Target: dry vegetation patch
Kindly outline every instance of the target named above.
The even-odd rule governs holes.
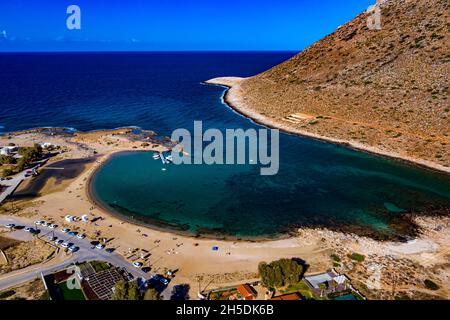
[[[51,257],[55,253],[55,249],[42,241],[36,240],[28,242],[23,242],[9,239],[2,237],[0,237],[0,242],[5,244],[2,249],[8,260],[8,264],[4,265],[0,265],[0,274],[2,274],[21,269],[39,263],[43,262]]]

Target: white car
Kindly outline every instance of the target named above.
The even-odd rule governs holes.
[[[49,235],[51,236],[48,236],[48,240],[50,241],[54,241],[58,238],[53,236]]]
[[[24,230],[27,232],[30,232],[34,229],[30,227],[26,227]]]
[[[78,234],[76,237],[79,239],[84,239],[86,236],[83,234]]]
[[[65,241],[61,239],[57,240],[55,242],[56,245],[60,245]]]
[[[52,224],[49,222],[45,222],[47,223],[43,223],[42,226],[46,227],[50,227]]]
[[[70,229],[66,228],[62,228],[64,229],[60,230],[64,233],[66,233],[70,232]]]
[[[77,246],[72,245],[72,246],[67,249],[71,252],[75,252],[79,250],[79,247]]]
[[[9,223],[11,224],[6,224],[5,227],[8,228],[14,228],[15,226],[15,224]]]
[[[41,220],[39,221],[35,221],[35,225],[44,225],[45,223],[45,221]]]
[[[56,224],[52,224],[48,227],[51,229],[56,229],[57,227],[57,225]]]
[[[62,248],[68,248],[69,247],[69,243],[65,242],[64,241],[61,245]]]
[[[100,244],[97,244],[95,248],[101,250],[105,248],[105,245],[98,243]]]
[[[137,268],[141,268],[143,265],[143,263],[139,262],[133,262],[132,265]]]

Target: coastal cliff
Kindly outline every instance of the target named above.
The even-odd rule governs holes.
[[[450,105],[448,101],[450,68],[449,11],[450,4],[444,0],[389,0],[380,3],[381,30],[368,28],[367,20],[372,13],[364,12],[326,37],[317,42],[289,60],[261,74],[248,78],[219,78],[206,81],[211,84],[225,85],[230,88],[225,97],[226,102],[236,110],[262,124],[290,132],[350,145],[355,148],[406,160],[450,173],[450,148],[449,127]]]

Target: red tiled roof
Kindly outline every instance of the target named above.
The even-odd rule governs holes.
[[[270,300],[303,300],[300,294],[296,292],[297,293],[293,293],[279,296],[271,298]]]
[[[238,286],[237,290],[245,300],[251,300],[254,298],[254,294],[253,291],[249,285],[245,284]]]

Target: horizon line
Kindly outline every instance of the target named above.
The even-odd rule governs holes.
[[[255,52],[296,52],[298,53],[302,51],[301,49],[289,49],[272,50],[268,49],[266,50],[6,50],[4,51],[0,50],[0,54],[7,53],[191,53],[213,52],[220,53],[228,53],[239,52],[243,53],[248,52],[248,53]]]

